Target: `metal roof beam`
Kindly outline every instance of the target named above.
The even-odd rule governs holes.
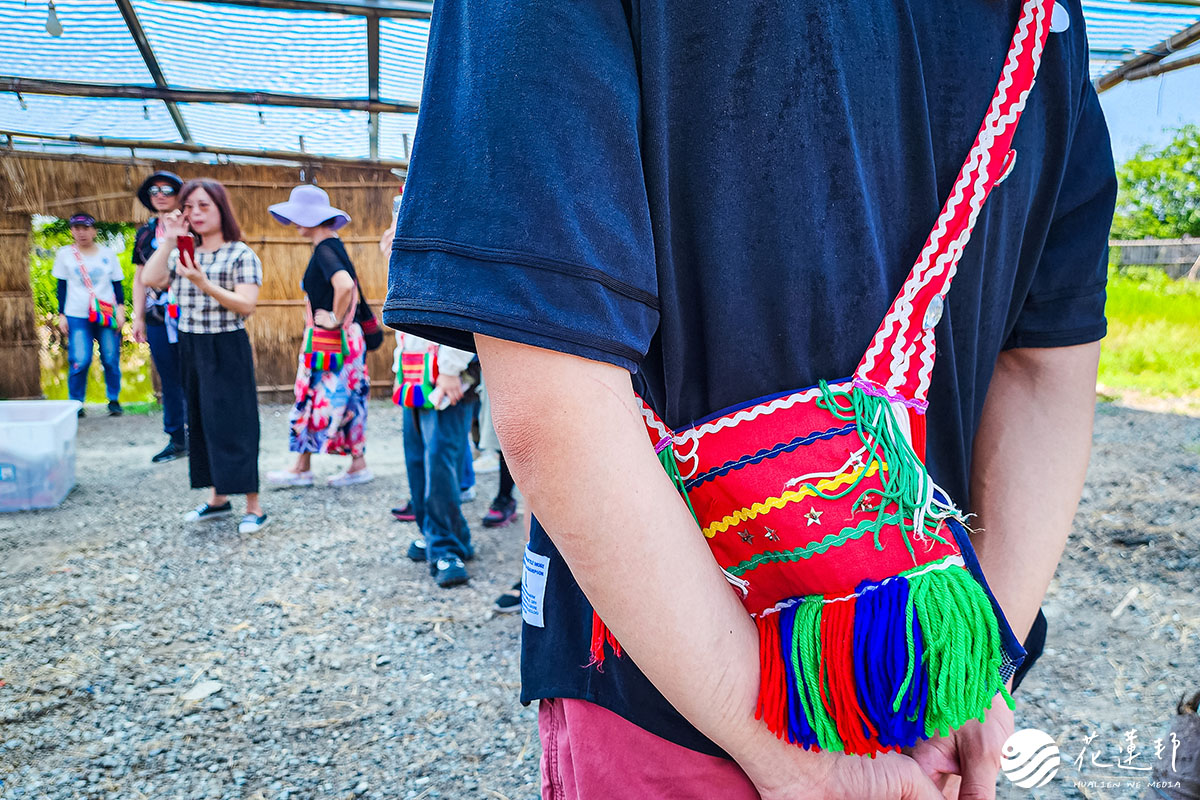
[[[433,3],[426,0],[180,0],[184,2],[197,2],[271,9],[311,11],[333,13],[356,16],[402,18],[428,20],[431,15]]]
[[[1157,62],[1180,50],[1200,40],[1200,21],[1186,29],[1127,61],[1099,78],[1095,84],[1098,92],[1103,92],[1127,79],[1128,75]]]
[[[211,147],[195,144],[74,135],[44,134],[18,131],[0,130],[0,136],[7,136],[11,147],[14,139],[26,139],[38,141],[54,141],[128,150],[133,151],[137,149],[171,151],[261,159],[287,161],[304,164],[328,163],[332,164],[366,166],[383,166],[407,170],[408,164],[407,160],[373,160],[338,157],[318,156],[302,152],[240,148]]]
[[[115,0],[118,7],[156,86],[165,89],[168,85],[160,66],[132,5],[131,0]],[[183,116],[174,102],[168,101],[167,108],[178,131],[184,142],[190,144],[194,142]]]
[[[380,45],[380,21],[378,16],[366,17],[367,35],[368,93],[370,101],[379,101]],[[369,157],[376,160],[379,156],[379,114],[371,111],[369,119]]]
[[[49,80],[0,75],[0,91],[63,96],[152,100],[164,100],[169,106],[178,103],[205,103],[295,107],[363,111],[373,113],[416,113],[419,106],[379,101],[377,84],[373,99],[334,98],[281,93],[178,89],[131,85],[119,85]]]

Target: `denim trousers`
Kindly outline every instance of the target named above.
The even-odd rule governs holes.
[[[185,437],[186,413],[186,404],[180,374],[178,345],[169,341],[166,325],[146,323],[146,335],[155,369],[159,376],[162,396],[163,414],[163,429],[173,440],[182,441]]]
[[[118,331],[92,322],[85,318],[67,317],[68,327],[68,353],[69,363],[68,388],[70,399],[85,402],[88,375],[93,356],[93,341],[99,341],[101,363],[104,371],[107,399],[111,402],[118,402],[121,387],[120,344]]]
[[[413,511],[426,545],[427,559],[432,568],[439,559],[454,556],[466,559],[473,554],[469,527],[461,511],[460,484],[463,453],[467,442],[467,432],[474,406],[473,397],[442,410],[403,408],[403,438]]]

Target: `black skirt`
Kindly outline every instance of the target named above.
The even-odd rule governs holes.
[[[181,379],[186,399],[189,425],[189,467],[192,488],[213,487],[218,495],[257,493],[259,489],[258,462],[260,427],[252,350],[245,329],[214,334],[179,333]]]

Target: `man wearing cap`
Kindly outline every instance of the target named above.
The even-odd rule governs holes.
[[[170,171],[157,171],[145,179],[137,193],[138,200],[154,215],[136,232],[132,260],[137,267],[134,279],[133,337],[136,342],[148,342],[155,369],[159,375],[163,409],[163,430],[170,438],[165,447],[151,458],[154,463],[171,461],[187,453],[186,410],[178,362],[178,325],[169,289],[157,290],[146,287],[141,278],[143,266],[156,249],[162,238],[160,216],[179,209],[179,191],[182,185],[182,179]]]
[[[52,272],[57,281],[60,329],[68,338],[69,373],[68,388],[70,399],[85,402],[88,375],[93,355],[93,341],[98,341],[104,373],[109,416],[119,416],[123,413],[119,401],[121,382],[120,355],[120,331],[125,321],[123,275],[117,256],[111,249],[96,243],[96,220],[88,213],[76,213],[68,219],[74,243],[57,250]],[[85,416],[82,406],[78,415]]]

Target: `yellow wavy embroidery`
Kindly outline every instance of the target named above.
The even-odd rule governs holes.
[[[729,527],[740,524],[772,510],[782,508],[787,505],[816,495],[812,488],[806,486],[796,490],[790,490],[777,497],[768,498],[749,507],[740,509],[703,529],[703,533],[706,538],[711,538],[719,533],[725,532]],[[853,483],[860,475],[862,467],[851,472],[816,482],[815,486],[824,494]],[[867,477],[871,477],[878,472],[878,462],[873,462],[867,472]]]

